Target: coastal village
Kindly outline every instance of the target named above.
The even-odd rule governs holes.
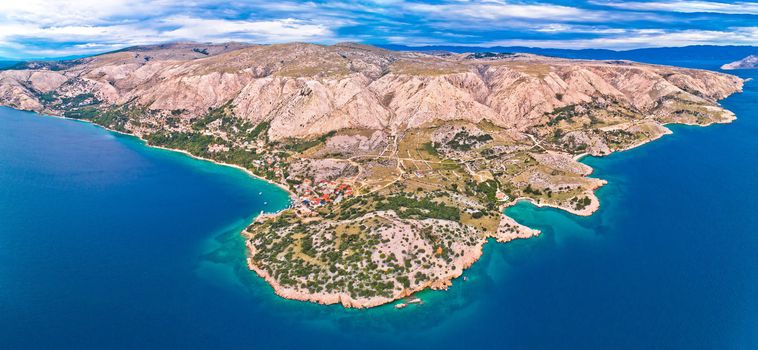
[[[322,180],[315,184],[309,179],[305,179],[302,183],[294,186],[296,197],[296,203],[309,208],[317,207],[331,203],[338,204],[344,200],[354,195],[352,186],[348,184],[339,182]]]

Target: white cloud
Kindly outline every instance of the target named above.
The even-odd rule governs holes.
[[[190,40],[209,41],[250,40],[264,42],[308,41],[330,39],[333,34],[331,30],[322,24],[311,24],[295,19],[286,19],[262,21],[229,20],[213,19],[207,19],[180,16],[164,19],[160,23],[179,27],[176,29],[160,33],[162,37],[169,40]]]
[[[175,1],[161,0],[56,0],[24,0],[20,1],[0,1],[0,18],[4,22],[31,23],[41,26],[91,25],[102,24],[107,21],[111,23],[121,20],[160,15],[171,9]]]
[[[461,24],[465,27],[501,27],[511,23],[493,22],[488,21],[516,20],[521,21],[531,21],[533,26],[536,22],[543,21],[565,23],[587,22],[592,23],[599,23],[613,21],[637,21],[641,20],[663,22],[671,19],[657,14],[638,12],[631,12],[619,13],[612,11],[597,10],[561,5],[556,5],[544,3],[525,3],[500,0],[462,0],[453,2],[432,4],[418,3],[405,3],[402,9],[416,14],[449,21],[448,25]]]
[[[574,25],[554,23],[538,26],[533,30],[543,33],[573,33],[596,34],[619,34],[626,33],[628,29],[602,27],[581,25]]]
[[[396,35],[386,37],[387,42],[391,44],[403,45],[410,46],[426,46],[443,45],[447,45],[452,44],[445,40],[437,38],[422,37],[416,36],[406,36]]]
[[[528,40],[518,39],[498,40],[469,46],[518,46],[573,49],[600,48],[613,49],[631,49],[647,47],[673,47],[693,45],[723,45],[727,43],[733,45],[758,45],[758,27],[740,27],[731,28],[727,31],[697,30],[666,31],[661,29],[641,30],[630,30],[623,35],[619,35],[585,39],[555,40]]]
[[[506,18],[527,19],[547,19],[558,20],[563,19],[580,21],[601,21],[606,19],[601,12],[581,9],[567,6],[544,4],[514,4],[501,1],[477,1],[473,2],[465,2],[434,4],[408,3],[403,7],[410,11],[427,14],[436,17],[460,19],[467,18],[494,20]]]
[[[728,3],[704,1],[698,1],[678,0],[676,1],[629,2],[614,2],[594,1],[590,2],[597,5],[629,10],[652,11],[674,12],[685,13],[710,13],[733,14],[741,14],[758,15],[758,2],[744,2]]]

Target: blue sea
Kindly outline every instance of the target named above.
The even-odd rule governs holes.
[[[151,348],[210,349],[449,349],[758,349],[758,84],[751,80],[743,92],[722,102],[739,117],[733,124],[706,127],[672,126],[674,134],[636,149],[606,157],[584,159],[608,185],[599,190],[601,209],[591,217],[578,217],[556,210],[522,203],[506,211],[520,222],[543,230],[541,237],[504,244],[487,243],[483,257],[450,290],[419,293],[425,303],[397,310],[390,306],[358,311],[286,300],[274,295],[272,289],[245,266],[243,241],[238,232],[260,211],[277,211],[289,205],[286,192],[237,170],[146,146],[135,138],[107,131],[94,125],[0,108],[0,349],[140,349]],[[714,68],[716,62],[681,61],[676,64]],[[758,77],[758,71],[739,71],[743,77]]]

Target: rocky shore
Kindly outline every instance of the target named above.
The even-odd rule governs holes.
[[[455,263],[457,268],[435,280],[427,282],[412,289],[404,289],[389,297],[356,298],[344,292],[334,293],[319,292],[315,293],[306,292],[298,289],[282,285],[264,269],[256,265],[250,257],[246,258],[248,267],[271,285],[275,294],[287,299],[311,302],[327,305],[338,304],[348,308],[370,308],[386,304],[412,295],[417,292],[427,289],[446,290],[452,285],[452,281],[462,275],[464,271],[481,258],[483,245],[487,242],[483,239],[478,245],[469,248]],[[502,215],[499,229],[492,237],[500,243],[505,243],[517,239],[524,239],[539,235],[539,231],[519,224],[510,217]],[[255,256],[255,247],[248,241],[246,245],[251,254]],[[516,230],[509,229],[516,228]]]

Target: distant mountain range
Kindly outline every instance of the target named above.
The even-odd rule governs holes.
[[[415,47],[399,45],[378,45],[384,48],[401,51],[446,51],[455,53],[470,52],[511,52],[530,53],[548,56],[579,59],[588,59],[611,60],[620,59],[654,63],[663,63],[675,61],[717,61],[725,63],[741,59],[752,54],[758,54],[758,46],[726,46],[704,45],[679,47],[647,48],[621,51],[602,49],[558,49],[515,46],[511,47],[480,47],[458,46],[419,46]]]
[[[0,69],[9,69],[7,68],[16,69],[21,67],[13,67],[16,65],[21,64],[25,62],[47,62],[68,61],[86,57],[90,56],[92,55],[67,55],[69,56],[53,57],[32,57],[24,59],[9,58],[5,57],[0,57]]]
[[[545,48],[518,46],[497,46],[493,47],[441,45],[437,46],[412,46],[387,44],[376,46],[395,51],[443,51],[455,53],[474,52],[511,52],[530,53],[548,56],[579,59],[591,59],[608,60],[621,59],[655,63],[696,60],[732,62],[749,56],[758,54],[758,46],[729,46],[701,45],[678,47],[646,48],[627,50],[589,49],[567,49]],[[26,60],[0,58],[0,69],[5,68],[23,61],[54,61],[69,60],[86,57],[86,54],[53,58],[30,58]],[[130,50],[128,48],[117,51]]]
[[[0,69],[1,69],[12,66],[20,62],[16,61],[6,60],[0,59]]]

